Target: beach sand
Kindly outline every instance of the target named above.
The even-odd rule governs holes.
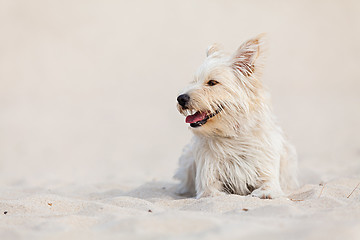
[[[111,1],[5,1],[0,4],[0,239],[245,239],[360,239],[360,80],[360,4],[356,1],[303,1],[299,2],[277,1],[133,1],[129,2]],[[263,200],[247,196],[231,195],[199,199],[181,197],[175,194],[176,181],[172,179],[182,148],[191,139],[191,133],[175,108],[177,93],[191,81],[194,72],[204,59],[206,47],[215,42],[221,43],[227,51],[233,51],[245,40],[263,32],[268,34],[268,55],[262,79],[272,95],[273,107],[281,125],[299,154],[299,175],[301,186],[287,197],[271,200]]]

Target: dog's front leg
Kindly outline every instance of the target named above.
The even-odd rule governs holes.
[[[195,183],[196,167],[194,158],[193,153],[193,144],[188,144],[184,149],[183,154],[180,158],[179,165],[179,167],[174,177],[180,180],[180,184],[178,186],[177,190],[177,194],[184,195],[195,196]]]
[[[224,189],[222,184],[219,180],[218,174],[215,167],[210,163],[206,162],[202,163],[197,165],[196,174],[196,198],[198,199],[204,197],[206,197],[223,195],[226,194],[220,190]]]
[[[284,194],[280,186],[279,178],[278,175],[274,174],[273,176],[269,176],[263,180],[263,181],[259,188],[254,190],[251,194],[251,196],[256,197],[258,197],[264,199],[272,199],[280,197],[284,195]]]

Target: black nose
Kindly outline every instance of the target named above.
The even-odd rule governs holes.
[[[177,100],[179,104],[183,107],[186,107],[186,105],[189,101],[190,99],[189,95],[185,94],[181,94],[183,95],[178,96]]]

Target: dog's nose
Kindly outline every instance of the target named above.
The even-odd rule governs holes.
[[[177,100],[179,104],[183,107],[185,107],[188,102],[189,102],[190,98],[190,96],[186,94],[181,94],[183,95],[178,96]]]

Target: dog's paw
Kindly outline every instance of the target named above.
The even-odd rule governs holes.
[[[198,199],[206,197],[214,197],[226,195],[226,193],[224,192],[218,191],[218,190],[216,191],[207,191],[197,194],[196,197]]]
[[[252,198],[253,197],[257,197],[263,199],[271,199],[278,198],[284,195],[284,194],[281,190],[265,189],[260,188],[255,190],[251,193]]]

